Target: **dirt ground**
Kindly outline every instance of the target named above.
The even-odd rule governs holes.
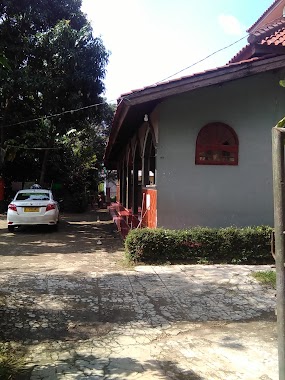
[[[96,271],[115,270],[122,270],[122,261],[123,243],[119,236],[109,215],[106,209],[99,212],[93,211],[83,214],[62,214],[60,220],[58,232],[54,232],[45,226],[22,227],[13,234],[6,231],[6,218],[4,215],[0,216],[0,253],[2,258],[1,263],[2,268],[9,268],[22,271],[28,269],[36,268],[46,270],[60,269],[62,267],[68,268],[71,263],[73,273],[76,269],[81,272],[89,272],[91,267]],[[104,249],[102,250],[102,242],[104,242]],[[80,260],[77,259],[80,254]]]

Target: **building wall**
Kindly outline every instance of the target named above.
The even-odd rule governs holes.
[[[281,72],[256,75],[255,76],[217,86],[201,89],[179,96],[160,104],[159,109],[160,118],[159,125],[159,137],[157,151],[157,200],[158,204],[157,217],[158,226],[170,228],[185,228],[197,225],[215,227],[273,224],[273,206],[271,144],[271,129],[285,114],[285,89],[279,86],[279,79],[284,77]],[[208,123],[216,121],[224,122],[235,130],[239,139],[239,162],[238,166],[195,165],[195,147],[197,134],[202,127]]]
[[[105,180],[104,183],[104,193],[107,194],[107,188],[111,189],[110,190],[110,196],[111,198],[117,196],[117,185],[116,180]]]

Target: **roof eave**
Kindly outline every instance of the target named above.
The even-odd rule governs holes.
[[[128,104],[131,106],[154,100],[158,100],[187,92],[192,90],[217,84],[233,80],[267,71],[284,66],[285,62],[285,55],[280,55],[278,56],[257,58],[253,58],[249,61],[233,63],[233,64],[224,66],[201,73],[171,81],[172,82],[163,83],[154,87],[147,87],[128,96]]]
[[[113,124],[114,128],[112,128],[110,134],[105,152],[104,157],[104,162],[107,163],[108,159],[111,149],[112,146],[115,142],[120,129],[127,114],[130,107],[130,105],[126,103],[127,102],[123,99],[122,98],[118,106],[114,117]]]

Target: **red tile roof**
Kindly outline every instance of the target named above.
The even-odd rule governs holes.
[[[233,57],[231,59],[228,63],[229,64],[236,63],[242,61],[250,56],[251,48],[251,44],[250,46],[249,44],[244,47]]]
[[[160,82],[155,83],[141,88],[135,89],[129,92],[121,94],[120,98],[118,100],[118,104],[119,106],[123,99],[124,100],[128,100],[129,96],[134,94],[135,95],[145,90],[151,89],[154,88],[158,88],[165,85],[174,83],[178,83],[186,79],[198,77],[203,75],[204,74],[217,72],[227,67],[236,65],[240,65],[245,63],[249,63],[260,59],[255,57],[250,59],[236,62],[229,64],[206,70],[199,72],[194,73],[187,76],[184,76],[177,78]]]
[[[202,77],[206,74],[217,73],[221,71],[236,67],[242,66],[248,64],[258,61],[262,61],[274,57],[274,55],[269,55],[265,57],[254,57],[247,59],[235,62],[214,68],[205,70],[200,72],[198,72],[185,76],[165,81],[156,83],[148,86],[133,90],[129,92],[121,94],[120,98],[118,100],[118,104],[117,109],[123,100],[130,101],[129,97],[132,97],[132,95],[138,95],[142,92],[147,90],[151,90],[157,88],[162,88],[165,86],[171,85],[173,84],[178,87],[180,83],[186,80],[190,80],[196,78]]]
[[[248,59],[254,56],[255,51],[254,47],[259,45],[266,46],[285,46],[285,18],[282,17],[270,23],[265,25],[261,28],[257,30],[249,35],[248,40],[249,44],[243,48],[228,62],[229,64]]]
[[[285,26],[285,18],[282,17],[274,21],[269,24],[265,25],[261,28],[257,30],[248,37],[248,42],[251,43],[261,43],[266,44],[266,43],[270,45],[272,43],[271,39],[273,38],[275,40],[274,36],[280,33],[284,30]]]
[[[265,37],[261,42],[262,45],[274,45],[276,46],[281,45],[285,46],[285,27],[282,28],[269,36]]]

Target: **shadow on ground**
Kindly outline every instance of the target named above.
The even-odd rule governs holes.
[[[60,254],[85,253],[91,253],[97,250],[102,250],[102,245],[97,244],[104,239],[104,251],[112,253],[122,249],[123,243],[113,223],[107,210],[99,210],[81,214],[62,214],[58,232],[51,231],[48,226],[41,226],[21,227],[15,230],[15,233],[9,233],[6,228],[0,228],[0,256],[36,256],[44,253],[51,254],[55,253]],[[3,226],[6,221],[2,221]]]
[[[136,272],[108,273],[101,272],[91,275],[81,272],[72,275],[47,273],[35,273],[15,274],[11,272],[2,273],[0,281],[0,339],[20,341],[27,340],[57,340],[88,339],[93,336],[107,335],[115,325],[141,322],[151,327],[166,325],[175,322],[230,321],[237,319],[250,320],[275,320],[274,309],[268,309],[268,305],[260,300],[260,304],[256,304],[256,298],[246,291],[237,293],[235,284],[225,284],[218,287],[216,283],[209,281],[197,286],[189,281],[181,272],[174,273],[160,273],[158,277],[151,273]],[[230,339],[223,344],[229,346],[233,344]],[[215,299],[219,307],[211,300]]]
[[[34,369],[33,373],[36,377],[38,371],[43,376],[48,373],[51,378],[55,378],[60,374],[71,375],[73,380],[79,380],[88,376],[97,375],[104,376],[104,378],[118,376],[118,379],[124,379],[135,373],[136,374],[142,374],[147,373],[151,375],[155,373],[155,379],[165,379],[165,376],[171,376],[171,379],[178,380],[203,380],[203,378],[191,370],[184,371],[179,368],[179,363],[172,361],[151,360],[140,362],[137,360],[129,357],[121,358],[112,357],[104,358],[99,358],[92,355],[82,356],[84,355],[76,355],[61,364],[59,363],[55,366],[51,365],[41,366]]]

